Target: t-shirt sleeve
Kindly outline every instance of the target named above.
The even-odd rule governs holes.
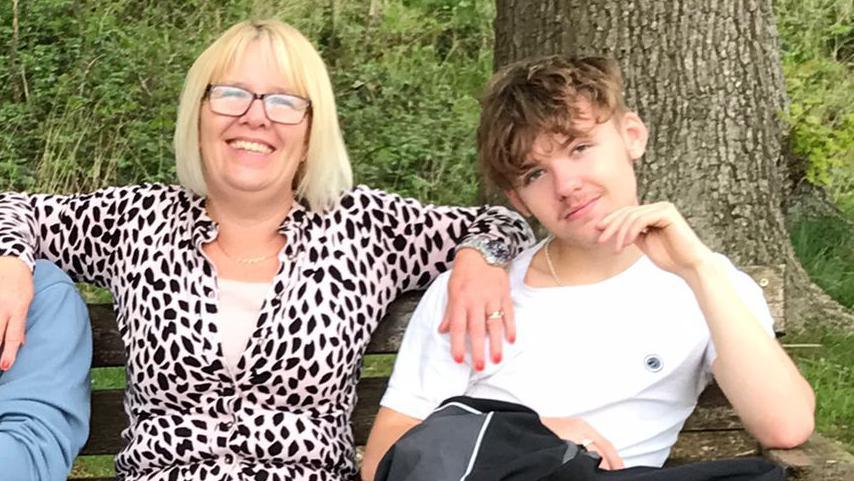
[[[727,257],[721,255],[721,257],[729,269],[730,278],[739,297],[759,322],[770,337],[775,337],[774,326],[774,320],[766,301],[761,287],[747,274],[737,269]],[[710,338],[704,358],[704,368],[710,376],[712,371],[712,366],[717,357],[716,349],[712,340]]]
[[[454,361],[451,354],[449,335],[437,332],[442,321],[447,301],[448,272],[439,276],[424,294],[409,323],[399,350],[389,384],[380,404],[405,415],[419,419],[424,419],[444,400],[452,396],[464,394],[471,378],[470,362],[459,364]]]

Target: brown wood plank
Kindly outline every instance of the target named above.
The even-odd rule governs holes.
[[[708,460],[761,455],[758,443],[746,431],[723,431],[683,432],[679,433],[679,438],[672,450],[666,465],[676,465]]]
[[[771,266],[747,266],[743,268],[744,272],[751,276],[754,280],[763,289],[763,293],[774,321],[774,330],[780,337],[785,331],[785,304],[784,300],[785,286],[785,264]]]
[[[743,425],[729,402],[717,384],[713,383],[706,388],[699,398],[696,408],[683,427],[683,432],[690,432],[730,430],[743,429]]]
[[[105,367],[124,366],[125,356],[120,336],[117,329],[114,313],[111,304],[93,304],[88,307],[93,328],[94,347],[93,367]],[[367,350],[367,354],[384,354],[397,352],[410,317],[424,291],[413,291],[404,294],[390,304],[387,313],[374,334]],[[763,266],[749,266],[744,268],[762,287],[775,321],[775,332],[782,333],[785,327],[783,298],[784,278],[784,265],[771,267]]]
[[[389,306],[386,314],[374,333],[367,349],[367,354],[379,354],[396,353],[399,349],[404,334],[410,318],[423,294],[423,291],[411,291],[400,296],[393,302]]]
[[[707,455],[715,456],[717,452],[711,443],[721,442],[720,450],[738,445],[732,440],[740,437],[731,431],[741,427],[736,415],[717,386],[713,386],[701,395],[696,412],[687,420],[682,436],[685,440],[672,457],[677,460],[688,457],[678,454],[695,448],[698,459],[708,459]],[[93,392],[91,432],[89,441],[83,450],[83,454],[116,454],[122,445],[121,432],[127,424],[122,404],[122,390]],[[106,367],[121,366],[125,365],[125,355],[112,306],[108,304],[97,304],[88,306],[93,328],[94,351],[93,367]],[[404,294],[389,306],[388,312],[374,334],[367,350],[368,354],[393,353],[398,350],[409,319],[423,292],[417,291]],[[352,422],[356,444],[365,444],[388,378],[368,378],[361,381],[358,389],[359,399]],[[762,286],[775,320],[775,330],[781,334],[785,326],[783,315],[783,266],[765,267],[752,266],[744,269]]]
[[[123,408],[123,390],[105,390],[92,392],[92,400],[89,438],[80,455],[116,454],[122,447],[121,431],[129,424]]]
[[[774,449],[766,451],[765,455],[771,460],[780,464],[786,466],[790,481],[849,481],[854,480],[854,454],[850,453],[839,443],[824,437],[815,432],[806,443],[796,448],[789,450],[780,450]]]
[[[389,379],[385,377],[378,377],[376,378],[364,378],[359,382],[358,389],[358,401],[351,420],[351,425],[353,429],[354,440],[357,445],[362,445],[366,444],[370,430],[379,407],[379,403],[385,391]]]
[[[122,446],[121,431],[127,426],[128,421],[122,406],[123,398],[123,390],[107,390],[92,392],[92,411],[89,440],[82,450],[81,455],[116,454]],[[358,393],[359,399],[352,420],[355,440],[357,444],[365,444],[379,406],[379,402],[387,386],[388,378],[363,378],[358,385]]]
[[[123,344],[118,331],[112,304],[90,304],[88,306],[93,338],[93,354],[92,367],[119,367],[126,365],[126,359]]]

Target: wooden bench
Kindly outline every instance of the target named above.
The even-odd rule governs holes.
[[[676,464],[729,457],[764,455],[786,466],[791,480],[828,481],[854,481],[854,457],[836,444],[818,435],[798,449],[784,451],[778,450],[764,451],[752,437],[745,432],[737,416],[718,387],[712,384],[702,395],[694,413],[687,421],[671,454],[668,464]],[[122,404],[123,390],[93,391],[92,403],[91,434],[82,454],[87,455],[105,454],[115,455],[123,445],[120,433],[128,425]],[[124,352],[116,326],[112,306],[107,304],[89,305],[94,337],[93,367],[121,367],[125,365]],[[397,352],[408,321],[420,297],[420,293],[408,293],[394,303],[374,335],[368,349],[368,354],[388,354]],[[359,399],[352,420],[355,442],[360,446],[365,444],[381,397],[386,387],[387,377],[370,377],[361,379],[358,388]],[[783,285],[783,266],[771,268],[759,267],[746,270],[763,288],[775,321],[775,330],[780,337],[785,331]],[[72,478],[105,481],[112,478]]]

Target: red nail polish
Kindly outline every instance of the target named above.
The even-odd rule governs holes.
[[[497,356],[493,356],[493,362],[496,364],[500,363],[502,359],[501,355],[495,355]]]
[[[8,370],[10,366],[8,361],[4,361],[1,365],[0,363],[0,369],[2,369],[2,371],[6,371]]]
[[[454,361],[459,364],[463,362],[463,357],[459,356],[454,356]]]
[[[476,364],[475,369],[478,371],[482,371],[484,368],[483,362],[482,361],[478,361]]]

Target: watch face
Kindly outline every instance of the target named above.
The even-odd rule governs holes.
[[[490,240],[486,242],[485,246],[491,255],[495,257],[498,262],[505,262],[509,261],[510,253],[509,249],[503,242],[496,240]]]

